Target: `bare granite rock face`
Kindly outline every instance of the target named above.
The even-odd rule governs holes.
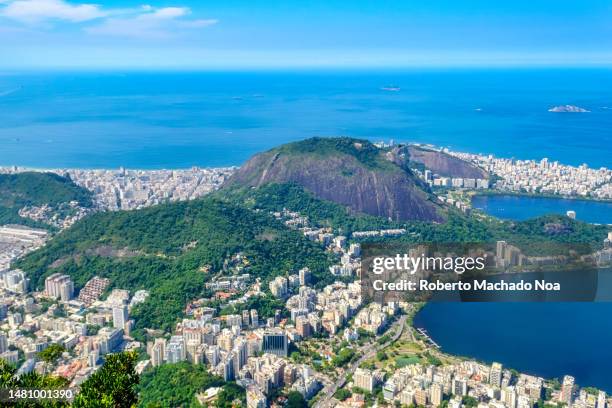
[[[482,178],[488,178],[487,172],[480,168],[465,161],[440,151],[426,149],[415,146],[408,146],[407,148],[410,161],[420,163],[433,172],[446,177],[473,178],[477,179]]]
[[[444,221],[443,211],[426,185],[419,180],[406,168],[390,160],[383,151],[366,141],[346,138],[328,139],[313,138],[300,142],[288,144],[254,156],[237,171],[228,181],[228,185],[239,185],[257,187],[269,183],[295,183],[314,193],[317,197],[345,205],[355,212],[387,217],[394,220]]]

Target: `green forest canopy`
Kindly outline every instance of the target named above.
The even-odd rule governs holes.
[[[53,207],[63,203],[68,203],[76,200],[82,207],[90,207],[92,203],[92,194],[87,190],[76,185],[69,179],[53,173],[33,172],[24,172],[15,174],[0,174],[0,225],[13,223],[40,226],[30,220],[26,220],[18,215],[18,211],[25,206],[41,206],[47,204]]]

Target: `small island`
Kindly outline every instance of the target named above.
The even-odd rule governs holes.
[[[590,112],[589,110],[573,105],[559,105],[548,109],[549,112],[562,113],[581,113]]]

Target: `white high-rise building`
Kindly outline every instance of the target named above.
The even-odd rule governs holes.
[[[6,334],[2,332],[0,332],[0,354],[3,353],[8,350],[8,342]]]
[[[129,317],[128,314],[128,309],[127,305],[123,304],[121,305],[117,305],[113,307],[113,327],[120,329],[124,329]]]
[[[287,278],[278,276],[272,281],[269,284],[270,291],[272,295],[278,298],[282,298],[286,296],[288,292],[288,282]]]
[[[501,399],[504,403],[506,407],[511,408],[517,408],[517,399],[518,397],[516,389],[514,386],[510,386],[502,389],[501,394]]]
[[[162,338],[157,338],[159,339],[155,339],[155,342],[151,350],[151,363],[154,367],[162,365],[165,357],[166,340]]]
[[[165,358],[168,363],[175,363],[186,360],[186,352],[184,340],[183,336],[172,336],[170,340],[167,345],[165,352]]]
[[[299,281],[301,286],[303,286],[307,285],[310,281],[311,272],[309,268],[307,267],[306,267],[299,270]]]
[[[607,403],[606,398],[606,393],[603,391],[599,391],[598,396],[597,402],[596,404],[596,408],[606,408]]]
[[[441,385],[437,383],[433,383],[430,389],[430,400],[432,406],[437,407],[442,403],[443,397],[443,389]]]
[[[491,367],[489,377],[489,383],[497,387],[501,387],[502,377],[503,372],[502,371],[502,365],[499,363],[494,362]]]
[[[238,373],[247,362],[248,355],[247,342],[243,338],[239,338],[235,343],[233,348],[234,358],[234,372]]]
[[[71,279],[68,275],[63,275],[59,273],[54,273],[48,277],[45,281],[45,295],[52,298],[59,299],[63,301],[68,301],[72,299],[74,295],[74,285]]]
[[[569,407],[572,403],[573,399],[573,395],[575,380],[573,376],[566,375],[563,379],[561,391],[560,396],[560,401],[566,403]]]
[[[375,386],[375,380],[373,375],[370,370],[358,368],[355,372],[353,378],[355,386],[368,391],[372,392]]]
[[[463,379],[455,378],[452,382],[452,394],[459,396],[463,396],[467,395],[467,380]]]
[[[19,270],[12,270],[2,274],[4,286],[7,289],[13,292],[20,293],[27,293],[29,284],[29,279],[25,275],[23,271]]]
[[[261,390],[256,386],[254,385],[247,388],[246,394],[247,400],[247,408],[265,408],[267,405],[267,401],[265,396]]]

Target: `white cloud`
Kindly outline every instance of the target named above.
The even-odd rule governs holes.
[[[158,9],[149,14],[142,15],[141,17],[145,18],[160,19],[169,19],[181,17],[189,13],[191,11],[187,8],[183,7],[166,7],[164,8]],[[150,12],[153,9],[149,9]]]
[[[190,13],[190,9],[183,7],[168,7],[156,9],[149,6],[143,6],[140,13],[135,15],[109,18],[97,25],[86,28],[87,33],[95,35],[118,36],[136,38],[167,38],[176,36],[182,34],[185,30],[201,28],[216,24],[218,20],[210,19],[192,19],[186,18]]]
[[[107,15],[98,5],[92,4],[83,4],[73,5],[62,0],[9,0],[2,2],[5,6],[0,9],[0,16],[27,23],[34,23],[46,20],[62,20],[72,22],[82,22],[97,19]]]
[[[190,17],[191,11],[188,7],[169,7],[157,8],[147,5],[129,9],[105,8],[95,4],[73,3],[63,0],[0,0],[0,16],[12,20],[30,25],[35,25],[48,28],[47,22],[85,23],[84,30],[90,34],[104,36],[115,36],[135,38],[167,38],[176,36],[190,30],[206,27],[218,23],[213,19],[197,19]]]

